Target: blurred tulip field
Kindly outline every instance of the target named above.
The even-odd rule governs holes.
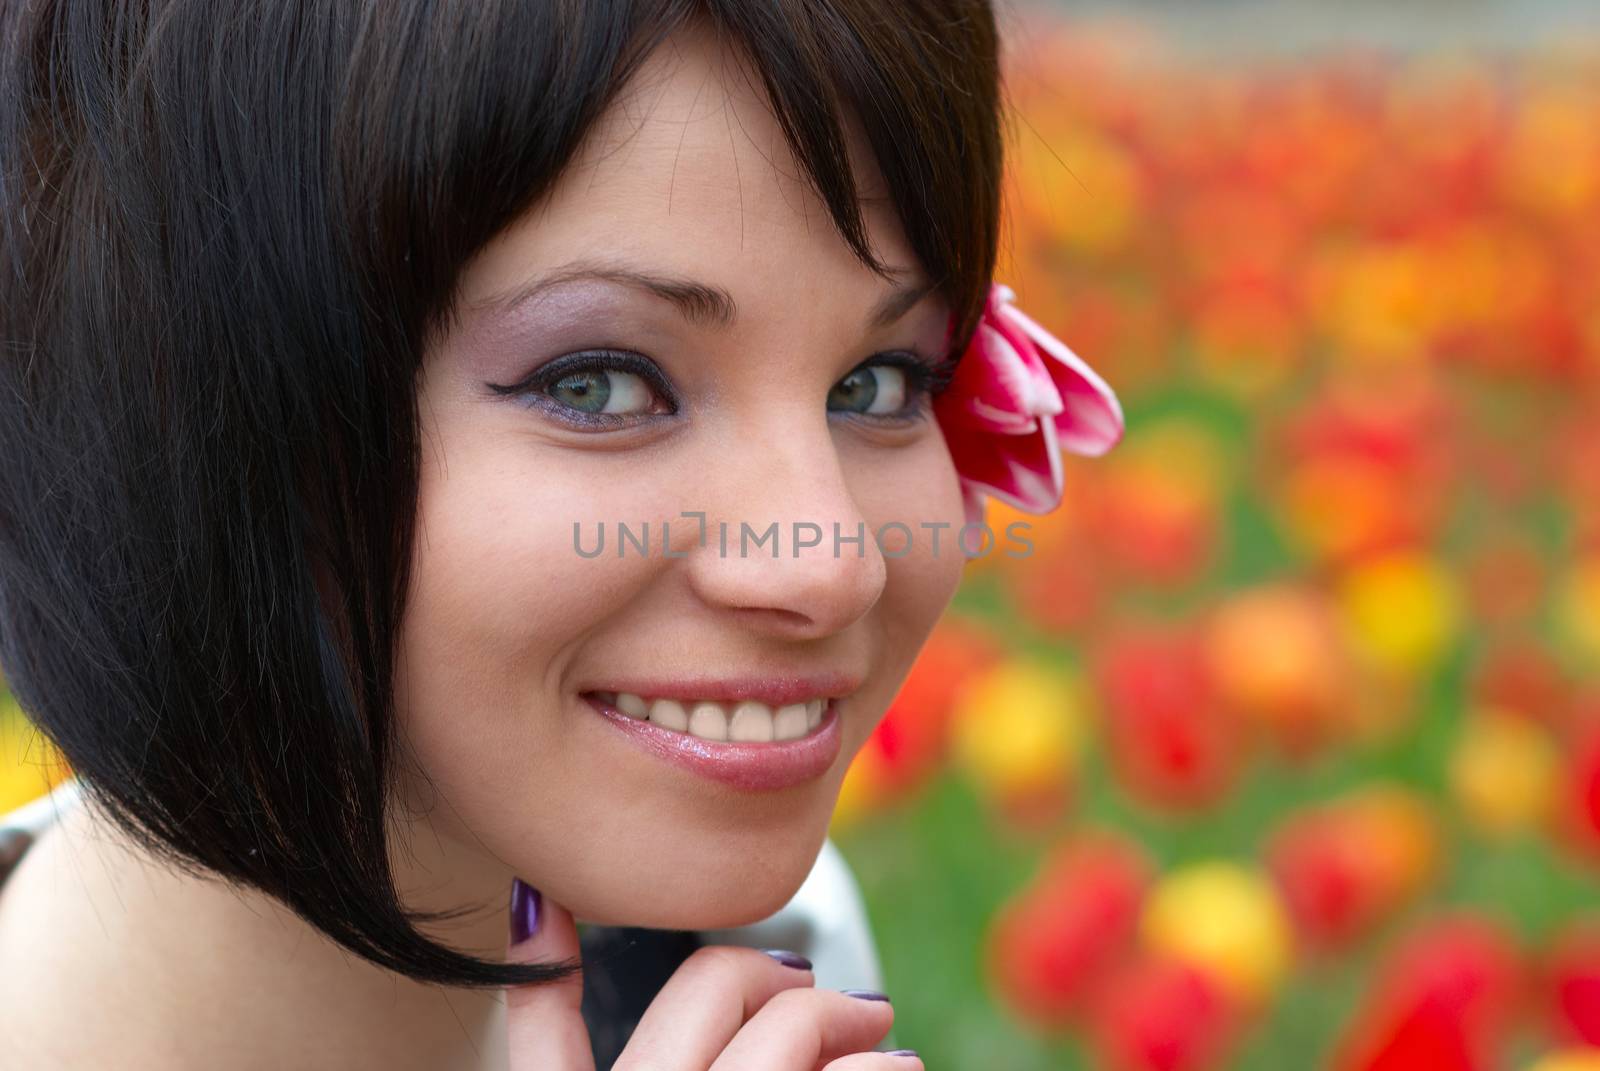
[[[1600,995],[1600,48],[1567,44],[1499,51],[1339,49],[1255,59],[1184,49],[1158,32],[1052,23],[1016,41],[1007,78],[1014,112],[1009,230],[1001,274],[1025,309],[1105,374],[1128,410],[1128,438],[1103,460],[1068,458],[1066,507],[1042,519],[990,502],[989,526],[1031,522],[1032,557],[976,556],[955,604],[847,781],[833,833],[863,882],[897,1012],[896,1036],[940,1068],[1302,1071],[1600,1071]]]
[[[1159,31],[1034,22],[1009,51],[1009,214],[1000,274],[1022,309],[1073,347],[1120,392],[1128,438],[1104,459],[1067,458],[1066,505],[1041,518],[990,501],[988,524],[1030,523],[1033,555],[973,557],[960,593],[846,781],[832,833],[862,882],[897,1015],[894,1035],[937,1069],[1131,1071],[1600,1071],[1600,39],[1491,50],[1347,48],[1252,59],[1185,49]],[[0,715],[0,812],[21,803],[59,777],[16,711]]]

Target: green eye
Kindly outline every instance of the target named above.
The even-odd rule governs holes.
[[[648,412],[652,397],[652,390],[638,375],[617,370],[595,368],[568,374],[550,384],[545,391],[564,406],[589,414],[612,414],[619,415]]]
[[[906,408],[907,394],[907,377],[905,369],[885,364],[858,367],[836,383],[828,395],[829,410],[875,415],[890,415],[902,412]]]

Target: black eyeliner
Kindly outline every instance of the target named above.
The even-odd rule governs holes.
[[[638,422],[640,416],[674,415],[679,408],[676,396],[657,365],[636,352],[603,348],[567,353],[541,365],[511,385],[485,382],[484,386],[498,396],[525,397],[530,405],[569,425],[598,429],[626,427]],[[613,414],[587,413],[564,404],[545,393],[546,389],[569,374],[596,371],[617,371],[637,375],[672,406],[671,414]],[[927,418],[931,400],[949,385],[958,363],[954,357],[933,358],[913,349],[883,351],[856,365],[848,375],[877,365],[899,368],[909,380],[909,393],[915,397],[914,403],[897,414],[846,414],[881,423],[908,423]]]
[[[522,379],[510,385],[486,383],[486,387],[498,395],[520,395],[534,393],[558,381],[566,375],[582,371],[623,371],[640,376],[677,410],[677,398],[655,363],[631,351],[608,349],[595,349],[566,354],[539,366]]]
[[[887,351],[859,367],[867,367],[873,364],[888,364],[910,372],[919,389],[931,396],[936,396],[948,387],[956,371],[957,359],[948,355],[942,358],[929,357],[914,350]],[[894,360],[883,360],[887,357],[898,358]]]
[[[876,366],[886,366],[900,369],[908,379],[908,396],[914,400],[898,413],[888,414],[855,413],[843,410],[835,411],[842,415],[886,425],[908,425],[925,419],[930,415],[932,399],[949,384],[955,369],[955,360],[948,358],[940,359],[932,358],[915,350],[887,351],[877,354],[853,368],[847,375]]]

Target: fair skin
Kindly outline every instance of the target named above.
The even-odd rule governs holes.
[[[855,260],[800,174],[764,101],[709,37],[684,31],[660,47],[598,125],[551,195],[482,250],[460,279],[461,319],[429,349],[419,387],[423,450],[413,582],[399,646],[397,709],[409,763],[394,818],[394,862],[407,903],[428,910],[484,901],[498,907],[429,931],[448,944],[489,958],[507,955],[505,897],[515,874],[545,893],[546,926],[514,959],[558,959],[577,950],[570,920],[695,930],[743,925],[771,915],[796,892],[815,859],[849,761],[871,733],[960,579],[962,559],[946,542],[936,556],[919,523],[963,520],[957,478],[936,423],[829,407],[841,380],[879,353],[940,350],[948,311],[931,293],[884,325],[869,319],[896,288]],[[575,989],[546,987],[503,995],[419,986],[348,955],[268,898],[184,877],[142,859],[93,813],[80,810],[39,841],[10,880],[0,918],[0,1005],[20,1009],[27,1044],[62,1066],[209,1067],[225,1052],[228,1067],[430,1068],[584,1067]],[[583,696],[630,679],[801,675],[834,672],[852,684],[833,695],[841,741],[831,765],[800,783],[765,790],[728,785],[673,765],[628,741]],[[811,977],[749,949],[725,948],[694,956],[657,1000],[629,1055],[662,1068],[757,1066],[805,1070],[873,1047],[892,1025],[892,1006],[815,989]],[[582,391],[546,392],[542,405],[486,389],[518,382],[546,360],[603,347],[638,353],[658,370],[672,397],[632,374],[600,371],[616,420],[600,429],[561,409]],[[584,278],[508,310],[492,302],[579,260],[690,280],[725,291],[738,308],[732,323],[696,318],[637,287]],[[694,521],[672,524],[674,558],[661,555],[659,522],[688,510],[786,532],[779,558],[697,547]],[[791,520],[852,532],[901,520],[922,535],[903,558],[824,542],[793,557],[786,542]],[[652,553],[584,559],[573,551],[573,527],[651,520]],[[876,251],[915,284],[918,267],[885,199],[863,205]],[[918,1067],[918,1060],[866,1055],[837,1067]],[[857,137],[858,178],[870,189],[877,176]],[[898,389],[894,371],[872,374],[883,397]]]

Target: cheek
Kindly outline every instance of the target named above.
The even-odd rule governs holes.
[[[609,525],[651,509],[660,489],[618,481],[614,470],[601,476],[594,461],[564,460],[516,435],[468,434],[464,424],[453,438],[448,423],[432,434],[420,477],[411,577],[396,676],[397,717],[418,763],[439,785],[479,783],[497,762],[525,776],[547,769],[558,774],[570,726],[551,700],[558,695],[567,654],[619,606],[626,606],[646,579],[647,566],[639,556],[581,558],[573,541],[576,522],[588,547],[602,518]]]
[[[942,612],[959,583],[966,562],[957,540],[964,516],[958,478],[942,438],[935,434],[899,454],[864,459],[853,469],[861,475],[851,481],[852,493],[870,529],[878,532],[888,575],[885,603],[892,602],[890,619],[907,618],[907,625]]]

